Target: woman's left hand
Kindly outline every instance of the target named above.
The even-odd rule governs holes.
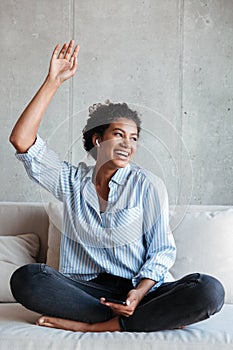
[[[66,42],[61,49],[60,48],[60,44],[57,45],[54,50],[51,58],[50,63],[49,71],[47,79],[52,81],[55,82],[59,86],[66,80],[72,77],[76,73],[78,65],[77,62],[77,57],[79,50],[80,46],[78,45],[77,44],[74,48],[74,40],[71,40],[68,45]]]
[[[116,304],[118,303],[106,302],[104,297],[100,299],[101,303],[111,308],[113,311],[115,315],[121,315],[127,317],[132,316],[137,306],[141,300],[143,296],[141,292],[139,290],[134,289],[130,290],[127,296],[126,303],[126,305]]]

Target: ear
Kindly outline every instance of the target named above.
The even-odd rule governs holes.
[[[94,134],[92,137],[92,142],[95,148],[97,146],[96,141],[96,140],[101,138],[100,137],[98,134]]]

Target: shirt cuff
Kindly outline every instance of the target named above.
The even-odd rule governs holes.
[[[24,153],[20,153],[16,152],[16,158],[21,161],[30,160],[36,156],[44,147],[46,143],[45,142],[38,134],[35,143]]]

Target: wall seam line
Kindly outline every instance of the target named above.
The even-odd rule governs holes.
[[[183,155],[182,149],[183,129],[183,84],[184,62],[184,0],[179,0],[179,83],[178,81],[179,89],[179,113],[178,134],[178,165],[179,175],[182,171]],[[180,197],[181,184],[179,179],[182,179],[182,177],[183,176],[178,176],[177,185],[177,195],[178,193],[177,203],[179,203]]]
[[[68,129],[68,161],[72,163],[72,156],[73,132],[73,121],[74,101],[74,81],[72,77],[69,81],[69,91],[68,112],[69,116]],[[75,15],[74,17],[75,9],[75,0],[70,0],[69,3],[69,40],[74,39],[75,25]]]

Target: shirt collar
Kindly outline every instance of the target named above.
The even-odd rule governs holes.
[[[111,181],[112,181],[120,185],[124,185],[126,181],[131,170],[131,168],[130,164],[127,164],[127,166],[123,168],[118,169],[111,179]]]
[[[112,181],[120,185],[124,185],[126,181],[131,170],[131,165],[129,164],[127,164],[127,166],[123,168],[118,169],[114,175],[112,176],[111,181]],[[95,167],[93,165],[87,172],[85,177],[88,178],[92,178],[94,170]]]

